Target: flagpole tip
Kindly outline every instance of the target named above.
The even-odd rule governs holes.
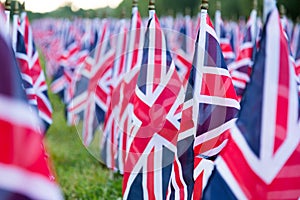
[[[105,19],[107,18],[107,11],[105,9],[102,15],[102,18]]]
[[[124,7],[123,6],[121,13],[121,19],[124,19],[126,15],[126,11]]]
[[[11,0],[6,0],[5,3],[5,10],[10,11],[11,9]]]
[[[257,10],[258,3],[257,0],[253,0],[253,9]]]
[[[170,9],[167,10],[168,16],[170,16],[174,17],[174,10]]]
[[[155,0],[149,0],[149,4],[148,6],[149,12],[151,10],[155,10]]]
[[[286,10],[284,5],[282,4],[281,4],[279,9],[280,13],[281,18],[282,17],[286,15]]]
[[[216,1],[216,10],[219,10],[220,12],[221,8],[221,1]]]
[[[185,14],[186,16],[190,16],[191,14],[191,9],[188,7],[186,7],[185,10]]]
[[[14,15],[18,15],[20,12],[20,5],[18,1],[12,1],[12,3],[13,7],[12,5],[13,13]]]
[[[201,4],[200,9],[207,10],[208,10],[209,4],[208,5],[209,1],[210,0],[202,0]]]
[[[132,3],[132,7],[138,7],[138,0],[133,0]]]

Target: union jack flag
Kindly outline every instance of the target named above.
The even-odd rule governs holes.
[[[177,44],[172,49],[172,57],[174,61],[177,71],[183,83],[183,86],[185,89],[188,82],[189,74],[192,67],[192,63],[194,51],[194,45],[195,41],[192,37],[192,22],[190,18],[190,16],[185,16],[185,17],[179,27],[179,33],[175,33],[173,37],[174,42],[171,42]]]
[[[26,13],[22,13],[22,17],[19,24],[18,28],[17,49],[16,56],[19,62],[22,73],[22,77],[24,81],[24,85],[26,89],[27,96],[31,104],[37,107],[39,116],[43,120],[46,130],[47,130],[52,123],[52,109],[50,101],[48,97],[47,89],[48,89],[46,82],[45,76],[40,64],[39,60],[39,56],[34,43],[32,32]]]
[[[142,21],[137,7],[133,7],[132,13],[131,24],[129,35],[128,45],[127,49],[126,58],[125,73],[120,83],[114,90],[112,94],[112,102],[111,106],[115,112],[113,115],[116,127],[118,146],[117,161],[118,169],[120,170],[120,174],[124,172],[124,166],[126,154],[128,152],[127,147],[128,136],[130,132],[132,125],[132,118],[133,108],[132,95],[134,92],[137,81],[138,75],[139,70],[141,65],[143,49],[144,34],[144,29],[142,25]]]
[[[140,67],[142,58],[142,52],[144,40],[144,30],[141,17],[137,7],[133,7],[132,10],[132,14],[130,27],[128,47],[128,51],[126,61],[125,72],[127,73],[131,70],[137,66]]]
[[[241,43],[240,39],[242,34],[239,26],[237,22],[231,21],[229,23],[230,31],[229,29],[230,38],[229,36],[230,40],[230,43],[232,48],[235,55],[237,54],[240,48],[239,46]]]
[[[215,14],[215,27],[216,33],[219,39],[220,43],[225,62],[227,65],[233,62],[235,58],[235,55],[229,39],[228,34],[223,21],[221,17],[221,13],[218,9]]]
[[[120,101],[120,92],[119,95],[114,95],[114,98],[110,101],[107,113],[106,112],[103,128],[102,140],[101,151],[101,157],[107,167],[116,171],[117,170],[123,171],[122,166],[119,166],[118,157],[119,159],[118,152],[119,135],[118,126],[118,121],[115,120],[119,110],[118,107],[112,107]],[[127,38],[128,30],[126,26],[127,25],[125,19],[120,21],[118,30],[118,34],[116,40],[116,51],[115,58],[112,70],[112,78],[111,76],[112,81],[110,95],[115,91],[121,81],[125,71],[126,52],[127,44]]]
[[[298,86],[299,96],[300,94],[300,24],[297,25],[297,26],[299,30],[298,31],[298,35],[296,30],[295,32],[295,36],[294,36],[295,38],[295,42],[297,42],[295,54],[295,66],[296,74],[298,78]]]
[[[38,113],[40,117],[43,121],[46,129],[45,130],[49,129],[48,128],[52,123],[52,108],[51,103],[49,99],[47,89],[48,91],[48,89],[44,72],[40,64],[38,52],[35,45],[33,38],[32,30],[26,13],[23,13],[22,17],[21,26],[24,31],[24,36],[27,54],[28,56],[29,68],[31,68],[31,75],[33,82],[33,86],[37,99],[37,103]]]
[[[116,101],[112,106],[117,111],[114,115],[114,119],[117,127],[116,131],[118,136],[117,141],[118,139],[118,151],[117,156],[118,168],[123,175],[124,171],[124,167],[125,159],[129,151],[129,146],[131,138],[130,136],[130,132],[133,126],[132,120],[133,106],[133,94],[135,90],[136,85],[139,73],[140,65],[134,68],[124,75],[122,82],[118,86],[115,90],[112,95],[112,99],[116,98],[115,96],[119,95],[119,102]]]
[[[33,35],[37,44],[41,50],[45,58],[46,62],[46,73],[49,78],[53,78],[59,67],[59,60],[62,54],[62,50],[64,49],[64,43],[63,45],[64,40],[62,38],[62,30],[66,27],[64,23],[62,23],[62,20],[46,19],[48,20],[35,20],[32,24]]]
[[[213,159],[223,148],[227,142],[227,137],[226,132],[233,124],[235,120],[235,115],[240,107],[234,89],[216,34],[206,10],[201,9],[201,22],[196,44],[193,62],[193,67],[190,74],[188,87],[186,92],[182,115],[181,124],[178,137],[177,150],[177,157],[175,158],[171,184],[169,190],[168,199],[200,199],[203,188],[213,167],[213,162],[207,159]]]
[[[40,120],[38,118],[37,114],[30,110],[21,82],[20,71],[18,70],[17,63],[13,54],[12,48],[0,33],[0,61],[1,65],[0,82],[0,150],[0,199],[63,199],[60,189],[54,181],[53,175],[48,166],[47,160],[45,158],[45,151],[43,147],[43,136],[38,130]]]
[[[26,49],[25,44],[24,38],[18,29],[17,36],[17,43],[15,55],[19,65],[22,79],[24,90],[25,88],[25,93],[26,93],[29,104],[33,106],[35,109],[37,106],[37,98],[33,88],[33,81],[31,76],[31,72],[29,66],[28,67],[29,63],[27,61]]]
[[[88,55],[90,46],[89,41],[87,37],[86,31],[82,27],[83,21],[82,23],[79,19],[74,21],[74,24],[68,21],[64,23],[65,27],[55,27],[58,28],[63,28],[59,35],[60,39],[64,45],[62,49],[57,50],[62,54],[57,58],[56,62],[59,67],[57,71],[54,75],[53,81],[51,85],[51,89],[54,93],[59,95],[65,104],[68,104],[72,98],[74,94],[74,84],[72,84],[72,77],[76,76],[76,72],[85,60]],[[79,25],[74,26],[75,23]]]
[[[19,22],[16,32],[17,30],[17,39],[16,50],[15,55],[19,65],[23,84],[23,86],[25,90],[29,104],[33,106],[33,107],[37,107],[37,98],[35,92],[33,88],[33,81],[31,75],[31,68],[29,67],[28,56],[27,54],[25,41],[24,34]]]
[[[242,97],[247,84],[250,80],[250,76],[252,71],[252,67],[255,54],[257,48],[256,45],[257,37],[258,39],[259,28],[257,24],[257,12],[256,10],[252,10],[250,17],[247,23],[245,36],[244,37],[243,43],[242,43],[236,60],[228,66],[236,92],[238,96],[238,97],[240,101]]]
[[[105,114],[107,112],[110,100],[111,85],[111,81],[113,62],[115,57],[115,53],[114,49],[110,45],[110,33],[108,21],[104,21],[102,25],[103,31],[98,44],[95,50],[91,54],[85,61],[82,67],[79,72],[80,78],[76,82],[76,89],[74,97],[71,102],[68,106],[68,119],[71,124],[77,123],[78,119],[83,118],[83,128],[82,139],[85,145],[89,145],[93,138],[94,133],[99,124],[104,122]]]
[[[299,47],[300,42],[299,44],[300,34],[300,23],[296,23],[298,24],[295,24],[294,29],[292,36],[291,43],[291,48],[292,54],[295,58],[296,54],[296,53],[300,46]]]
[[[143,52],[142,64],[140,70],[137,83],[133,97],[133,126],[130,133],[130,137],[129,150],[125,162],[123,184],[123,199],[165,199],[167,194],[167,188],[169,184],[173,160],[176,149],[177,135],[180,124],[179,120],[181,116],[181,97],[183,97],[183,91],[182,84],[176,70],[170,54],[167,49],[165,37],[159,23],[156,15],[154,11],[150,11],[150,17],[146,31]]]
[[[299,129],[300,131],[298,96],[296,90],[295,72],[292,63],[289,59],[289,47],[280,22],[278,11],[274,4],[274,8],[269,14],[263,32],[261,42],[261,46],[256,58],[253,68],[253,74],[245,92],[240,113],[234,127],[230,128],[230,133],[231,137],[227,145],[215,162],[216,166],[204,192],[204,199],[298,199],[300,195],[300,178],[299,173],[300,167],[300,154],[299,150],[300,146],[300,140]]]
[[[58,94],[61,98],[65,104],[68,104],[73,96],[72,83],[72,77],[74,76],[76,69],[78,69],[84,61],[88,55],[88,51],[84,49],[82,49],[80,43],[75,38],[75,34],[71,34],[67,37],[69,37],[66,42],[64,51],[62,53],[58,61],[60,66],[58,70],[54,76],[53,81],[51,85],[51,90],[54,94]]]

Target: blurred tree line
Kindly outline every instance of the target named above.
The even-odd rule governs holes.
[[[132,0],[124,0],[116,9],[112,9],[108,7],[94,10],[86,10],[80,9],[75,11],[71,3],[66,4],[65,6],[60,8],[55,11],[48,13],[33,13],[29,12],[29,18],[34,19],[43,17],[47,17],[70,18],[74,16],[91,18],[98,17],[102,18],[106,16],[119,18],[122,16],[122,12],[125,11],[125,15],[128,19],[130,17],[131,13]],[[156,11],[159,16],[170,15],[174,16],[179,13],[184,14],[189,10],[189,13],[193,16],[198,15],[199,7],[201,0],[156,0]],[[248,17],[249,13],[253,7],[253,0],[221,0],[221,5],[222,17],[225,19],[231,19],[236,20],[240,17]],[[287,12],[286,15],[290,18],[294,20],[298,17],[300,17],[300,13],[299,0],[278,0],[277,5],[283,4],[285,7]],[[148,0],[140,0],[138,4],[140,13],[144,17],[148,16]],[[216,9],[216,4],[217,0],[209,0],[209,13],[212,18]],[[263,0],[258,0],[258,12],[261,16]]]

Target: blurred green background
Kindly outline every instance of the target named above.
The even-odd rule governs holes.
[[[128,19],[130,17],[131,13],[132,0],[124,0],[117,8],[113,9],[108,7],[94,10],[85,10],[81,9],[77,10],[72,10],[72,5],[73,4],[69,3],[53,12],[47,13],[33,13],[29,12],[30,19],[34,19],[44,17],[71,18],[75,16],[92,18],[97,17],[103,17],[105,16],[118,18],[122,16],[122,10],[125,10],[125,15]],[[179,13],[184,14],[186,7],[190,9],[193,16],[197,15],[199,7],[201,0],[156,0],[156,9],[158,16],[169,15],[167,14],[175,15]],[[222,8],[221,8],[223,19],[237,19],[240,17],[247,17],[252,9],[253,0],[221,0]],[[300,15],[300,0],[277,0],[278,5],[283,4],[286,8],[288,17],[294,20]],[[144,17],[148,16],[148,0],[140,0],[138,4],[141,15]],[[216,0],[210,0],[209,3],[210,7],[209,12],[212,18],[216,8]],[[258,13],[262,13],[262,8],[263,0],[258,0]]]

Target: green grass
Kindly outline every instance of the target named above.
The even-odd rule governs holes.
[[[108,199],[112,200],[121,199],[122,193],[122,175],[114,174],[99,162],[97,158],[100,154],[98,144],[96,147],[95,143],[99,143],[99,135],[95,137],[94,142],[89,150],[89,152],[83,145],[75,127],[71,127],[67,126],[64,114],[64,106],[58,97],[50,92],[48,92],[53,109],[53,122],[48,131],[46,137],[46,143],[47,149],[53,168],[56,173],[56,180],[59,184],[64,194],[65,199],[92,199],[99,199],[103,200]],[[42,55],[39,51],[42,66],[45,67],[44,57]],[[49,80],[47,80],[48,84],[49,86]]]
[[[111,172],[107,169],[94,157],[88,152],[81,142],[75,127],[69,127],[66,125],[66,121],[64,117],[64,106],[61,102],[58,97],[52,94],[49,94],[54,111],[53,116],[53,123],[47,132],[46,143],[52,162],[53,167],[56,173],[56,178],[61,187],[66,199],[116,199],[121,198],[122,184],[122,177],[119,175],[114,175],[113,179],[109,178]]]

